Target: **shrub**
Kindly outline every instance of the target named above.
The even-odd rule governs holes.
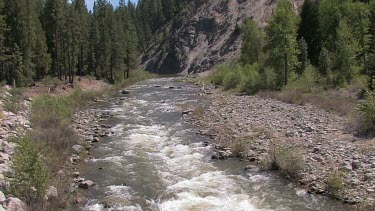
[[[24,100],[23,91],[25,90],[21,88],[14,88],[9,90],[10,96],[7,96],[7,97],[4,102],[4,109],[11,112],[16,113],[26,108],[20,103]]]
[[[259,65],[257,64],[253,64],[255,65],[247,65],[242,68],[243,73],[243,77],[240,85],[239,88],[240,91],[248,94],[252,94],[258,91],[260,87],[259,86],[259,78],[260,78],[258,70],[259,70]]]
[[[275,89],[276,87],[276,82],[277,76],[273,68],[266,67],[260,75],[260,85],[261,89],[266,89],[270,90],[271,89]]]
[[[222,86],[225,78],[226,78],[227,74],[231,71],[232,67],[228,64],[223,64],[219,66],[218,66],[214,73],[210,76],[210,81],[215,85]]]
[[[301,151],[297,148],[293,146],[285,146],[273,144],[270,146],[269,153],[269,166],[271,170],[279,170],[284,174],[292,177],[296,177],[298,172],[304,169],[304,158]]]
[[[56,87],[57,85],[61,83],[61,81],[59,79],[51,77],[52,76],[46,76],[42,81],[43,84],[47,86],[52,86]]]
[[[244,152],[245,152],[246,148],[246,145],[243,140],[237,140],[232,144],[231,149],[232,155],[236,156],[237,157],[242,157]]]
[[[60,123],[64,123],[68,124],[70,122],[70,118],[73,114],[76,109],[84,106],[95,97],[99,93],[87,91],[84,91],[80,88],[76,88],[72,94],[68,96],[62,96],[42,95],[34,98],[31,108],[31,121],[35,126],[39,126],[43,128],[47,128],[51,126],[51,125],[55,125]]]
[[[52,125],[48,128],[44,129],[38,128],[30,134],[33,140],[38,140],[44,147],[39,150],[44,156],[50,158],[44,162],[48,167],[51,173],[54,174],[64,165],[65,159],[71,152],[71,146],[80,141],[79,136],[69,126],[65,124],[59,123]]]
[[[37,147],[33,141],[29,136],[25,135],[21,137],[14,140],[18,145],[16,149],[15,154],[13,158],[13,167],[15,172],[11,181],[11,186],[10,186],[12,194],[18,197],[25,197],[28,204],[34,203],[36,201],[40,200],[44,195],[49,179],[49,174],[48,170],[40,158],[40,155],[38,151]],[[35,188],[33,191],[32,187]]]
[[[114,76],[116,77],[114,81],[116,86],[115,85],[114,89],[119,89],[125,86],[133,84],[139,81],[157,77],[156,75],[144,70],[131,70],[129,74],[129,78],[124,79],[124,73],[118,73]]]
[[[356,110],[357,112],[356,120],[357,122],[357,130],[364,132],[374,133],[375,127],[375,92],[369,91],[365,93],[365,98],[363,101],[359,103]]]
[[[298,79],[288,84],[285,88],[285,89],[290,90],[295,90],[299,92],[308,93],[309,93],[317,89],[319,79],[319,75],[316,69],[311,65],[310,65],[306,67],[306,68],[302,74],[302,75],[297,78]]]
[[[340,172],[336,171],[328,176],[327,181],[326,189],[331,195],[335,197],[339,197],[340,191],[344,189],[345,187],[344,179],[343,178],[344,176],[342,172]]]
[[[31,121],[34,126],[40,126],[43,128],[47,128],[60,122],[69,123],[70,118],[74,111],[74,102],[69,99],[71,98],[64,96],[60,96],[42,95],[34,98],[31,108]]]
[[[243,77],[240,67],[237,67],[232,70],[232,71],[225,75],[225,77],[223,81],[224,90],[228,90],[236,88],[241,82]]]

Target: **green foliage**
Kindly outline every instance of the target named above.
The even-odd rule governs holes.
[[[269,164],[271,169],[281,171],[282,173],[292,177],[296,177],[298,172],[300,172],[305,167],[304,158],[301,152],[298,148],[291,146],[287,146],[272,144],[269,150]]]
[[[273,68],[269,67],[266,67],[263,71],[260,76],[260,84],[259,84],[261,89],[271,90],[276,88],[276,82],[277,76]]]
[[[222,86],[223,84],[224,79],[229,72],[230,72],[232,68],[231,65],[227,64],[222,64],[217,67],[215,71],[210,77],[210,81],[215,85]]]
[[[61,83],[62,82],[58,79],[50,76],[46,76],[42,81],[42,83],[48,86],[52,86],[56,87],[57,85]]]
[[[33,102],[31,106],[31,121],[35,126],[39,126],[43,128],[47,128],[51,125],[60,124],[58,123],[66,124],[70,122],[70,118],[73,114],[76,108],[81,107],[87,104],[87,102],[91,100],[95,97],[95,93],[91,92],[86,92],[79,88],[77,88],[71,95],[67,96],[62,96],[42,95],[34,98]]]
[[[298,43],[298,47],[300,52],[299,57],[300,67],[298,69],[298,73],[301,74],[306,68],[310,63],[309,59],[308,58],[308,47],[306,42],[304,38],[303,37],[299,39]]]
[[[375,92],[369,91],[365,93],[365,100],[360,103],[359,104],[357,108],[358,115],[357,120],[359,124],[358,130],[366,132],[373,133],[375,132]]]
[[[258,91],[260,87],[260,83],[259,66],[258,64],[253,64],[255,65],[246,65],[243,67],[242,68],[243,75],[242,80],[239,86],[239,90],[242,92],[249,94],[253,94]]]
[[[343,173],[341,172],[335,171],[328,176],[327,181],[326,189],[331,195],[335,197],[339,197],[340,191],[341,191],[345,188],[344,177]]]
[[[9,91],[10,96],[7,96],[5,100],[4,101],[4,109],[13,113],[17,113],[20,111],[25,109],[25,106],[21,104],[24,99],[23,93],[24,89],[20,88],[14,88]]]
[[[136,82],[148,79],[157,77],[156,75],[143,70],[134,70],[129,72],[129,77],[125,79],[123,78],[124,74],[125,73],[119,73],[119,74],[115,76],[115,89],[122,88],[122,87],[136,83]]]
[[[311,65],[308,65],[305,70],[302,74],[302,75],[297,78],[298,79],[289,84],[285,87],[288,90],[295,90],[299,92],[308,93],[312,92],[318,88],[319,78],[320,80],[319,74],[315,68]]]
[[[241,52],[241,56],[240,60],[242,64],[246,64],[261,63],[263,60],[264,54],[263,56],[263,51],[265,35],[263,30],[259,29],[259,28],[256,22],[252,19],[247,19],[242,27],[243,39],[243,43]]]
[[[280,86],[288,84],[288,79],[290,75],[295,71],[298,64],[298,60],[297,56],[299,52],[297,42],[297,31],[300,20],[296,13],[290,0],[279,0],[276,8],[273,15],[269,20],[266,29],[267,36],[266,43],[266,49],[268,53],[268,58],[267,62],[276,70],[278,77],[278,85]]]
[[[11,181],[11,191],[15,196],[20,197],[25,197],[28,203],[31,203],[36,200],[40,200],[44,195],[48,184],[49,178],[49,174],[48,170],[41,159],[37,148],[34,141],[30,137],[25,135],[19,138],[15,139],[17,146],[13,160],[13,167],[15,172]],[[33,187],[37,190],[32,190]]]
[[[331,73],[331,60],[329,51],[325,48],[323,48],[320,53],[319,58],[319,69],[320,73],[327,76],[328,75]]]
[[[308,46],[308,56],[311,61],[314,65],[318,65],[319,54],[321,43],[320,44],[319,10],[319,2],[315,0],[305,0],[300,14],[301,20],[298,31],[298,39],[304,38]]]
[[[241,83],[242,79],[242,73],[239,67],[237,67],[233,69],[233,70],[226,74],[223,80],[223,84],[224,90],[234,89],[235,88]]]
[[[336,42],[336,52],[335,63],[336,67],[340,72],[339,76],[339,80],[345,82],[350,82],[358,72],[358,69],[356,57],[357,57],[359,48],[358,41],[354,38],[352,33],[349,27],[346,22],[340,21],[339,25],[336,32],[337,39]]]

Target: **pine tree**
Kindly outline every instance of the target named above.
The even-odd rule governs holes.
[[[319,70],[322,75],[328,76],[330,74],[331,70],[331,60],[329,51],[325,48],[323,48],[320,53],[319,60]]]
[[[321,42],[320,44],[320,39],[319,16],[319,0],[305,0],[302,9],[300,16],[301,20],[298,31],[298,39],[304,38],[308,46],[308,51],[309,59],[311,60],[312,64],[317,65],[318,63],[320,48]]]
[[[78,30],[77,33],[77,48],[79,48],[78,61],[78,75],[83,75],[84,73],[88,55],[88,48],[89,26],[89,16],[86,5],[84,0],[75,0],[71,2],[74,6],[74,10],[76,15],[77,20],[75,22],[76,25]]]
[[[330,51],[334,53],[335,49],[336,33],[334,33],[339,24],[341,18],[340,9],[341,0],[320,0],[319,11],[319,26],[320,32],[321,46],[326,48]]]
[[[6,25],[4,11],[3,12],[4,6],[4,0],[0,0],[0,80],[4,80],[5,78],[5,65],[6,59],[5,52],[6,54],[5,39],[5,35],[7,27]]]
[[[299,58],[300,66],[298,69],[299,70],[298,73],[300,74],[304,73],[303,72],[310,63],[309,59],[308,58],[308,46],[304,38],[303,37],[299,39],[298,44],[299,51],[300,53],[298,57]]]

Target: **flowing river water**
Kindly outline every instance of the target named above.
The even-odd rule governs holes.
[[[165,79],[154,79],[141,82],[126,89],[132,94],[126,96],[126,100],[120,103],[114,97],[112,102],[98,107],[97,110],[111,111],[115,116],[105,123],[113,126],[114,136],[104,139],[91,150],[91,158],[86,162],[82,162],[77,169],[85,178],[94,181],[97,185],[87,190],[79,190],[89,200],[83,210],[220,210],[226,211],[257,210],[294,210],[298,211],[311,210],[348,210],[348,207],[326,197],[306,194],[304,190],[270,172],[244,171],[244,167],[250,163],[232,159],[221,161],[211,160],[212,150],[210,146],[206,146],[202,143],[209,140],[196,134],[197,128],[184,121],[180,105],[187,103],[196,106],[206,103],[205,99],[199,96],[199,87],[170,78]]]

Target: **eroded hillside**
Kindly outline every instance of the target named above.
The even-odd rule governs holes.
[[[266,19],[271,16],[276,0],[210,0],[207,4],[203,4],[195,13],[190,7],[183,11],[168,28],[164,30],[165,35],[162,41],[151,46],[146,53],[141,57],[140,65],[149,71],[159,73],[178,73],[187,74],[203,72],[210,69],[214,66],[234,58],[239,54],[241,46],[241,34],[239,28],[246,19],[252,17],[262,26],[266,26]],[[303,0],[295,0],[294,5],[297,10],[303,4]]]

